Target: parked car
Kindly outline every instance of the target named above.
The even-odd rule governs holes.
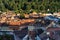
[[[60,19],[60,16],[57,17]]]
[[[43,19],[47,20],[51,20],[57,22],[58,22],[59,18],[52,16],[47,16]]]
[[[58,24],[60,24],[60,18],[58,21]]]

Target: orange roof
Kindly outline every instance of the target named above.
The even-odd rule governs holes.
[[[29,15],[28,14],[24,14],[25,18],[29,18]]]
[[[12,21],[8,24],[11,25],[20,25],[20,22],[16,22]]]
[[[30,23],[34,22],[34,19],[24,19],[26,20],[14,21],[16,22],[12,21],[8,24],[10,25],[21,25],[26,23]]]

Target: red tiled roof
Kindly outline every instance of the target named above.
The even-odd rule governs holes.
[[[48,28],[47,31],[53,31],[60,30],[60,28]]]
[[[13,22],[15,21],[12,21],[8,24],[11,25],[15,25],[13,26],[17,25],[21,25],[27,23],[33,23],[34,21],[34,19],[24,19],[26,20],[17,21]]]

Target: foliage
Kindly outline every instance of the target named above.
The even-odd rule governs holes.
[[[20,13],[21,9],[24,11],[22,11],[23,13],[26,12],[27,13],[32,9],[36,11],[37,9],[37,12],[43,12],[41,11],[47,12],[47,9],[50,9],[50,12],[56,12],[60,11],[60,0],[0,0],[0,11],[5,11],[9,10],[14,11],[17,13]]]
[[[20,19],[26,18],[25,17],[23,13],[20,15]]]
[[[0,40],[14,40],[14,36],[13,35],[9,35],[5,34],[7,35],[0,35]]]

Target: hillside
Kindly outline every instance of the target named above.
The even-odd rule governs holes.
[[[9,10],[13,11],[17,13],[29,13],[31,11],[42,12],[56,12],[60,11],[60,0],[0,0],[0,11],[5,11]],[[48,10],[49,8],[49,11]]]

